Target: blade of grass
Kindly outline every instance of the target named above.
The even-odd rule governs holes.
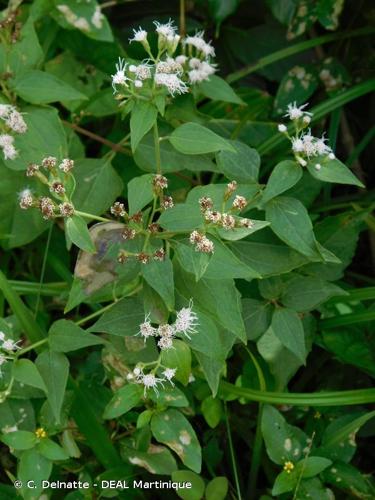
[[[363,151],[371,142],[374,139],[375,135],[375,126],[368,130],[368,131],[362,139],[355,147],[346,161],[346,165],[349,167],[354,163]]]
[[[344,326],[365,322],[371,321],[375,320],[375,311],[364,311],[366,312],[347,314],[324,319],[320,321],[320,326],[322,329],[335,328],[333,327]]]
[[[363,301],[367,300],[371,300],[375,299],[375,287],[364,287],[366,288],[347,289],[346,291],[348,295],[332,297],[326,304],[341,302]]]
[[[264,403],[277,404],[284,404],[296,406],[312,406],[316,407],[323,406],[341,406],[362,404],[371,403],[375,403],[375,389],[361,389],[349,391],[333,391],[310,393],[285,393],[261,391],[242,387],[238,387],[222,380],[219,387],[220,394],[233,394],[247,399],[251,401],[256,401]]]
[[[8,280],[9,285],[20,295],[33,295],[39,293],[39,283],[35,282],[22,281],[14,280]],[[58,282],[54,283],[45,283],[40,287],[40,291],[41,295],[46,296],[55,296],[60,294],[65,291],[68,291],[68,285],[63,282]]]
[[[225,402],[224,404],[224,412],[227,434],[228,436],[229,448],[231,459],[235,484],[237,493],[237,498],[238,500],[242,500],[241,490],[240,487],[237,466],[236,461],[233,444],[231,430],[228,415],[227,406]]]
[[[6,277],[2,271],[0,271],[0,288],[11,309],[18,319],[27,337],[31,343],[35,343],[45,338],[46,334],[40,325],[36,322],[32,313],[26,306],[9,283]]]
[[[327,43],[342,39],[370,35],[374,33],[375,29],[372,27],[359,28],[361,29],[351,31],[331,34],[324,35],[313,39],[304,41],[285,48],[281,49],[259,59],[257,63],[248,66],[228,75],[227,78],[228,83],[232,83],[241,79],[271,64],[314,47]]]

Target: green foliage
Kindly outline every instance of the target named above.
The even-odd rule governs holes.
[[[374,433],[374,292],[370,268],[373,258],[372,138],[369,94],[374,88],[368,65],[371,47],[370,4],[328,0],[299,0],[248,2],[216,0],[175,3],[180,12],[155,5],[146,12],[139,0],[128,10],[123,2],[15,0],[1,6],[0,19],[0,440],[2,444],[0,497],[36,500],[40,498],[181,498],[185,500],[290,499],[375,498],[375,484],[370,475],[372,456],[368,444]],[[88,486],[70,490],[45,486],[47,481],[87,481]],[[158,484],[172,481],[167,491]],[[192,483],[175,489],[175,483]]]

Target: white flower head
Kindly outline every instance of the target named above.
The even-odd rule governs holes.
[[[147,35],[148,35],[147,31],[146,31],[140,27],[137,29],[139,30],[133,29],[133,37],[129,39],[130,44],[131,43],[134,41],[142,43],[143,42],[147,40]]]
[[[328,158],[331,160],[335,159],[335,154],[332,152],[331,151],[328,155]]]
[[[27,125],[23,118],[22,114],[17,111],[17,110],[13,108],[9,114],[7,116],[5,123],[10,129],[17,133],[22,134],[26,132],[27,130]]]
[[[288,132],[287,131],[287,127],[283,124],[279,124],[278,127],[278,131],[282,133]]]
[[[32,193],[30,189],[26,188],[19,193],[19,204],[20,208],[25,209],[31,208],[33,204],[34,199]]]
[[[178,64],[183,65],[185,64],[188,59],[186,55],[180,55],[175,58],[175,59]]]
[[[0,103],[0,118],[5,119],[8,117],[11,112],[15,109],[14,106]]]
[[[165,86],[170,94],[173,96],[176,94],[182,94],[188,92],[188,88],[185,82],[184,82],[175,74],[155,73],[155,83],[161,86]]]
[[[18,349],[20,349],[20,348],[17,344],[21,341],[15,342],[11,339],[7,339],[2,343],[1,348],[6,351],[10,352],[15,351]]]
[[[117,91],[116,85],[123,85],[128,86],[127,82],[129,79],[125,74],[125,69],[126,71],[127,64],[124,59],[120,58],[119,58],[118,62],[116,65],[116,72],[112,77],[112,86],[114,90],[114,92],[118,92]]]
[[[169,39],[170,41],[174,39],[175,35],[176,35],[177,27],[173,25],[173,22],[174,21],[170,20],[166,23],[161,23],[157,21],[154,21],[154,24],[156,27],[155,31],[157,32],[159,36],[167,40]]]
[[[297,153],[304,151],[304,144],[301,138],[293,138],[292,141],[292,150]]]
[[[308,107],[308,103],[298,107],[295,100],[293,103],[292,103],[288,104],[287,111],[287,112],[284,116],[288,117],[292,120],[297,120],[303,117],[304,115],[311,116],[311,113],[309,113],[303,110],[307,105]]]
[[[170,382],[173,387],[174,385],[174,384],[172,380],[176,374],[177,368],[166,368],[162,373],[166,380]]]
[[[173,337],[175,333],[175,329],[173,325],[166,324],[162,324],[161,326],[160,324],[157,330],[157,334],[161,337]]]
[[[137,335],[141,335],[144,339],[145,343],[149,337],[156,336],[157,332],[156,328],[153,327],[148,319],[150,315],[146,316],[145,321],[140,325],[140,329]]]
[[[189,36],[185,38],[184,43],[184,44],[192,46],[196,48],[198,52],[202,53],[206,58],[209,57],[214,57],[215,55],[215,51],[210,42],[207,43],[204,39],[204,31],[200,31],[202,32],[198,32],[193,36]]]
[[[194,300],[190,299],[188,307],[185,307],[178,311],[176,319],[174,326],[176,332],[184,334],[189,340],[191,334],[195,334],[197,332],[196,328],[198,325],[198,317],[196,313],[192,310],[193,306],[193,301]]]
[[[158,346],[161,350],[165,350],[174,349],[173,344],[173,337],[171,336],[164,336],[160,338],[157,344]]]
[[[146,374],[143,374],[143,375],[140,381],[144,386],[144,395],[146,398],[147,389],[148,389],[152,388],[156,394],[157,395],[159,394],[158,387],[157,389],[158,384],[162,385],[164,387],[163,385],[164,379],[156,377],[154,374],[150,373]]]

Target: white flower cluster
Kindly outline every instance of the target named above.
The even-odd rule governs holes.
[[[295,102],[288,105],[287,112],[285,116],[290,118],[291,121],[294,122],[296,131],[293,137],[289,136],[287,127],[283,124],[279,124],[278,127],[279,132],[283,133],[290,139],[292,146],[292,150],[298,163],[304,167],[311,158],[323,158],[322,161],[335,159],[335,156],[332,150],[326,143],[327,139],[323,136],[319,138],[312,135],[311,133],[311,129],[305,130],[311,121],[312,114],[304,110],[307,104],[298,107]],[[321,168],[321,164],[316,162],[315,167],[319,171]]]
[[[2,331],[0,331],[0,377],[1,375],[1,367],[7,362],[8,356],[18,349],[21,349],[18,345],[19,342],[15,342],[11,339],[10,338],[6,338],[6,334]]]
[[[144,386],[144,397],[146,397],[148,389],[153,389],[157,396],[159,394],[158,385],[161,385],[164,389],[164,382],[170,382],[171,385],[174,386],[173,379],[177,370],[176,368],[165,368],[162,373],[162,377],[158,377],[154,372],[144,373],[144,372],[142,367],[136,366],[132,372],[127,375],[127,381],[133,381]]]
[[[12,160],[16,158],[18,153],[14,145],[14,137],[8,132],[13,132],[19,134],[24,134],[27,130],[27,125],[24,120],[22,114],[18,112],[14,106],[6,104],[0,104],[0,118],[3,122],[5,130],[2,134],[0,129],[0,147],[3,151],[4,159],[6,160],[8,159]]]
[[[175,322],[171,325],[166,323],[162,324],[157,327],[154,327],[149,320],[149,315],[146,316],[144,322],[140,326],[139,332],[137,334],[143,337],[145,342],[149,337],[159,337],[158,345],[161,350],[165,350],[173,348],[173,339],[178,334],[182,334],[191,339],[190,335],[196,333],[196,328],[198,324],[198,318],[195,312],[192,310],[193,304],[191,299],[188,307],[184,307],[179,311],[177,313]]]
[[[193,36],[189,36],[182,40],[172,21],[164,24],[155,21],[155,30],[158,36],[158,58],[153,57],[148,40],[148,33],[140,27],[135,30],[130,42],[137,42],[142,44],[149,57],[138,65],[126,63],[124,59],[120,59],[116,66],[116,72],[112,77],[112,84],[115,93],[120,85],[122,93],[138,91],[147,84],[151,87],[164,87],[171,96],[188,92],[188,84],[194,84],[207,80],[216,70],[216,66],[211,63],[211,58],[216,55],[211,44],[206,42],[203,37],[204,33],[200,32]],[[181,54],[175,55],[179,46]]]

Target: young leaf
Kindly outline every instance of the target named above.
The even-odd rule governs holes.
[[[141,100],[137,100],[135,105],[131,113],[130,123],[131,139],[131,148],[133,152],[137,149],[138,144],[145,135],[152,127],[156,121],[158,112],[157,108],[154,105],[147,101]]]
[[[197,123],[190,122],[182,125],[175,129],[169,137],[169,140],[176,150],[182,153],[190,155],[212,153],[222,150],[235,151],[232,145],[226,140],[209,129]]]
[[[273,170],[267,182],[267,184],[262,196],[262,202],[268,202],[268,201],[294,186],[301,178],[303,173],[302,168],[294,161],[286,160],[277,164]]]
[[[157,404],[161,406],[168,407],[189,407],[189,402],[184,393],[176,387],[169,386],[164,388],[159,389],[159,394],[157,394],[153,391],[149,391],[148,397]]]
[[[216,160],[220,171],[230,180],[234,180],[243,183],[257,184],[260,164],[260,157],[256,150],[239,141],[228,141],[233,147],[234,151],[223,150],[216,154]]]
[[[170,447],[180,458],[184,464],[196,473],[200,473],[202,460],[201,453],[201,448],[195,433],[189,422],[179,411],[172,409],[167,410],[156,414],[152,417],[151,424],[152,433],[156,440]]]
[[[91,237],[85,221],[83,218],[77,215],[73,215],[73,216],[66,219],[65,225],[67,234],[70,239],[76,246],[85,251],[89,253],[95,253],[96,249]]]
[[[310,478],[315,476],[319,474],[333,463],[331,460],[321,457],[310,456],[300,461],[297,465],[299,471],[300,470],[303,478]]]
[[[63,320],[59,320],[53,323],[49,331],[49,344],[52,351],[59,352],[68,352],[87,347],[100,344],[103,344],[103,340],[99,337],[90,334],[76,325],[71,321]]]
[[[60,415],[66,387],[69,371],[69,362],[64,354],[46,350],[41,353],[37,358],[35,363],[42,377],[47,388],[47,399],[50,405],[53,414],[57,423],[60,423]]]
[[[136,384],[127,384],[119,389],[115,394],[111,400],[106,407],[104,413],[103,418],[108,419],[116,418],[124,414],[130,410],[134,407],[138,405],[141,400],[143,394],[143,390],[141,386]]]
[[[179,231],[184,232],[193,231],[194,229],[198,229],[203,226],[203,219],[198,206],[186,203],[176,205],[172,208],[168,209],[162,213],[158,221],[161,227],[169,231]]]
[[[282,494],[293,490],[297,486],[298,477],[294,471],[287,473],[286,471],[282,471],[276,478],[272,490],[272,496],[278,496]]]
[[[323,161],[320,163],[317,161],[308,161],[307,168],[311,175],[320,181],[333,183],[355,185],[364,188],[364,185],[342,162],[337,159],[334,159],[327,162]],[[320,170],[315,167],[318,162],[320,166]]]

